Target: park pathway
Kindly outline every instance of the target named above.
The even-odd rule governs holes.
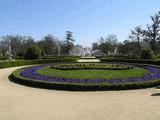
[[[113,91],[91,92],[75,92],[61,91],[40,89],[27,87],[13,83],[8,80],[8,75],[17,68],[8,68],[6,69],[0,69],[0,120],[160,120],[160,89],[153,88],[147,89],[136,90],[122,91]]]
[[[83,63],[87,62],[90,63],[95,63],[100,62],[100,59],[98,59],[94,57],[81,57],[78,61],[78,62]]]

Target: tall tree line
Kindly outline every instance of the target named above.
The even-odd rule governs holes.
[[[110,55],[115,55],[132,56],[140,56],[140,55],[142,51],[143,50],[147,48],[151,49],[154,53],[155,55],[159,56],[160,54],[160,12],[157,12],[157,13],[151,16],[150,15],[151,23],[146,25],[146,27],[142,28],[141,26],[137,26],[133,29],[131,31],[130,35],[122,42],[118,42],[116,35],[109,35],[106,37],[100,37],[100,39],[98,39],[98,42],[92,44],[92,50],[99,49],[105,53],[107,55],[112,54]]]
[[[46,35],[40,40],[36,40],[31,36],[12,35],[10,35],[2,36],[0,39],[0,56],[6,56],[8,47],[8,45],[4,43],[9,43],[11,47],[11,50],[13,58],[16,57],[23,57],[28,47],[29,48],[31,46],[35,46],[39,48],[40,48],[42,57],[43,56],[54,56],[59,54],[57,53],[61,53],[61,55],[68,55],[68,51],[74,46],[73,42],[71,42],[67,39],[63,40],[59,40],[59,39],[50,34],[47,35]],[[68,40],[70,43],[70,44],[72,43],[72,47],[71,45],[70,48],[68,48]],[[71,35],[72,35],[71,31],[70,34]],[[71,39],[71,38],[72,37],[68,38]],[[58,50],[59,48],[59,52]]]

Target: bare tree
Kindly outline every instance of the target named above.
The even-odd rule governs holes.
[[[101,37],[98,39],[99,43],[98,46],[99,44],[99,49],[107,55],[111,54],[109,55],[115,55],[117,47],[118,42],[117,37],[116,35],[110,34],[108,35],[104,38],[105,37]]]
[[[110,50],[111,54],[114,55],[115,55],[117,47],[118,41],[117,36],[113,34],[109,34],[106,39],[111,45]]]
[[[130,34],[129,38],[137,42],[137,47],[139,52],[137,53],[140,53],[142,49],[141,46],[141,44],[140,44],[143,38],[144,34],[143,35],[144,30],[139,26],[135,27],[132,31],[131,29],[131,36]]]
[[[147,30],[144,31],[145,35],[145,39],[149,44],[151,49],[156,53],[157,49],[156,46],[157,48],[157,44],[159,40],[160,42],[160,12],[156,13],[155,15],[151,16],[152,25],[151,23],[151,25],[147,25]]]
[[[134,57],[132,58],[138,57],[137,54],[139,52],[137,48],[136,50],[137,46],[137,41],[135,41],[125,40],[124,42],[118,45],[118,53],[123,56]]]
[[[21,52],[22,40],[22,36],[18,35],[5,35],[7,36],[2,36],[2,41],[5,42],[9,42],[11,47],[11,53],[13,56],[14,57],[19,56],[17,55]]]

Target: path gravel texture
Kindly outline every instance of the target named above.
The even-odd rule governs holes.
[[[120,91],[112,91],[90,92],[76,92],[62,91],[50,90],[34,88],[27,87],[13,83],[8,80],[8,75],[14,70],[18,68],[19,67],[15,68],[0,69],[0,120],[160,120],[160,89],[153,88],[147,89],[136,90]]]
[[[101,61],[98,59],[79,59],[78,62],[83,63],[85,62],[96,63]]]

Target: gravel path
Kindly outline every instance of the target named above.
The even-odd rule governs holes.
[[[120,91],[115,91],[93,92],[74,92],[60,91],[40,89],[27,87],[16,84],[9,81],[7,77],[12,71],[17,68],[8,68],[6,69],[0,69],[0,120],[160,120],[160,89],[154,89],[156,88],[138,90]]]
[[[86,62],[92,62],[90,63],[100,62],[100,60],[98,59],[80,59],[77,61],[81,63]]]

